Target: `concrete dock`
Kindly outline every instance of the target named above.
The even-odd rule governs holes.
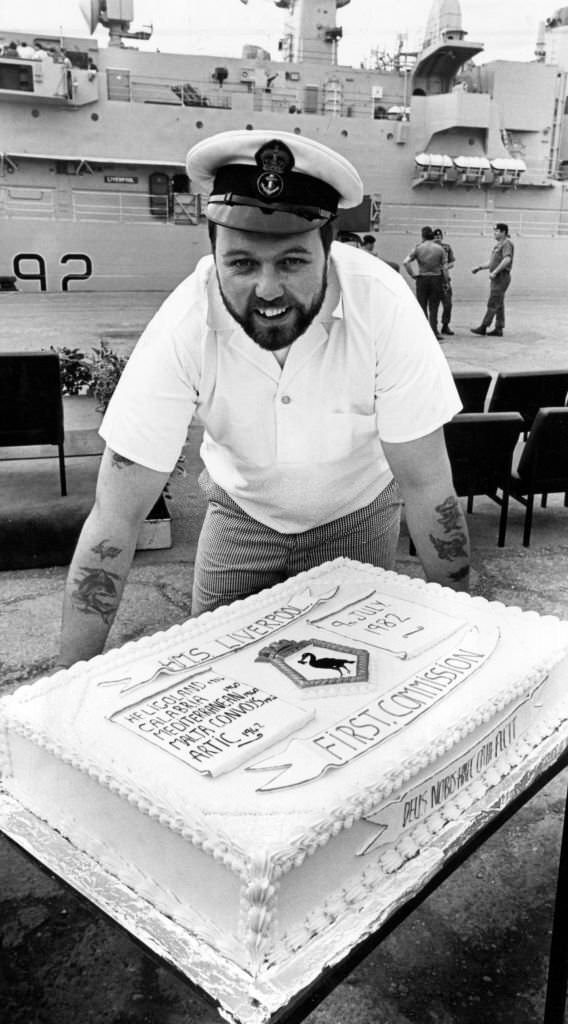
[[[563,773],[537,796],[451,878],[306,1019],[312,1024],[535,1024],[542,1018],[557,861],[568,773]],[[220,1018],[166,969],[157,965],[128,937],[1,837],[0,842],[0,1002],[4,1024],[213,1024]],[[0,556],[11,545],[43,556],[41,566],[0,571],[0,694],[49,671],[55,656],[65,573],[65,543],[78,531],[92,501],[99,458],[93,425],[80,423],[75,412],[69,419],[68,497],[60,497],[56,459],[0,450]],[[475,500],[474,514],[468,517],[473,550],[473,592],[488,598],[568,619],[568,511],[557,494],[546,509],[536,509],[530,548],[521,547],[523,508],[512,501],[506,548],[497,548],[498,507],[483,497]],[[104,338],[119,352],[129,352],[137,335],[164,297],[153,293],[40,295],[7,293],[0,296],[0,352],[65,346],[87,350]],[[173,542],[171,549],[138,552],[108,646],[114,646],[184,620],[189,615],[194,553],[204,507],[194,479],[199,465],[199,430],[194,428],[186,453],[186,476],[173,478],[171,503]],[[453,326],[456,333],[443,347],[452,369],[506,370],[568,368],[568,304],[511,293],[506,334],[502,339],[474,337],[468,329],[480,321],[486,292],[480,285],[479,302],[456,302]],[[408,554],[408,539],[403,529],[397,561],[398,571],[419,576],[419,563]],[[64,553],[56,564],[49,564],[49,543]]]

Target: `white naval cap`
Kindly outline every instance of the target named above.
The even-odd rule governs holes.
[[[338,210],[358,206],[363,199],[363,184],[357,171],[347,159],[325,145],[300,135],[267,129],[263,130],[238,130],[219,133],[201,141],[191,148],[187,156],[186,167],[194,191],[209,195],[206,216],[215,223],[243,230],[276,234],[301,233],[317,228],[334,218]]]

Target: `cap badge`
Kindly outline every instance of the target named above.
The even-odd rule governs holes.
[[[284,175],[290,171],[295,163],[293,155],[287,146],[278,140],[272,140],[261,147],[255,155],[255,160],[261,171],[256,180],[257,191],[265,200],[272,200],[281,195],[284,189]]]

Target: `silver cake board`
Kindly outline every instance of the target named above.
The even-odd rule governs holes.
[[[438,835],[435,847],[424,850],[387,877],[388,901],[367,909],[366,916],[357,911],[358,925],[356,938],[346,946],[332,928],[311,940],[303,951],[269,979],[256,980],[197,936],[166,916],[40,819],[5,794],[0,794],[0,830],[49,870],[91,902],[128,932],[146,948],[204,992],[216,1005],[221,1018],[233,1024],[269,1024],[287,1020],[286,1007],[297,1007],[322,975],[348,958],[353,949],[374,935],[408,904],[420,897],[420,892],[440,874],[448,860],[463,851],[460,863],[472,852],[476,835],[488,828],[495,817],[530,788],[536,792],[568,763],[568,722],[564,723],[491,790],[484,808],[473,807],[470,812],[447,823]],[[342,910],[341,935],[345,935],[349,909]],[[294,1010],[294,1020],[300,1020],[315,1007],[312,1001],[302,1016]]]

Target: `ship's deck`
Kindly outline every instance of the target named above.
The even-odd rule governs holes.
[[[557,856],[567,772],[548,786],[405,923],[308,1018],[310,1023],[437,1024],[534,1024],[541,1019]],[[140,949],[0,840],[0,927],[8,992],[3,998],[6,1024],[42,1019],[45,1024],[108,1021],[211,1024],[219,1019],[165,972],[146,961]],[[488,598],[568,618],[568,513],[558,496],[551,496],[548,510],[536,510],[530,549],[521,547],[522,508],[512,502],[506,548],[496,548],[498,508],[485,499],[476,499],[474,515],[469,517],[473,554],[473,591]],[[164,296],[157,292],[59,295],[0,294],[0,352],[63,345],[87,350],[104,336],[115,349],[126,352]],[[195,486],[199,432],[194,431],[189,451],[186,478],[175,478],[172,505],[174,544],[169,551],[138,552],[111,642],[117,644],[183,620],[188,615],[195,545],[203,508]],[[510,296],[507,333],[503,339],[474,337],[468,328],[479,322],[484,303],[456,302],[453,328],[457,334],[443,345],[451,368],[521,369],[568,368],[568,304]],[[55,653],[66,567],[0,572],[0,635],[1,693],[48,670]],[[49,459],[0,460],[0,545],[10,545],[9,523],[41,514],[64,525],[66,507],[84,516],[93,496],[98,457],[79,455],[68,458],[69,498],[59,498],[56,464]],[[419,573],[417,561],[408,555],[408,538],[402,533],[397,566],[400,572]]]

